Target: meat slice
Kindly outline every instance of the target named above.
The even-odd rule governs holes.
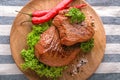
[[[93,37],[94,33],[95,33],[93,27],[89,24],[91,23],[86,20],[84,22],[80,23],[73,23],[75,24],[70,23],[70,19],[69,18],[65,16],[65,12],[66,13],[69,11],[67,10],[62,10],[64,11],[60,11],[58,15],[53,19],[53,21],[54,27],[55,25],[58,30],[60,35],[61,44],[68,46],[74,45],[75,44],[79,42],[83,42],[87,41]]]
[[[80,52],[80,49],[78,45],[76,45],[69,47],[61,45],[59,35],[57,29],[56,30],[55,26],[52,26],[42,34],[40,39],[36,45],[35,46],[35,53],[36,57],[40,60],[39,61],[47,65],[52,66],[61,66],[68,65],[74,58],[75,60],[76,55]]]

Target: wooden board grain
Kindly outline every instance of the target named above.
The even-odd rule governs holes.
[[[88,6],[82,10],[87,16],[88,14],[88,13],[94,17],[95,21],[95,29],[96,29],[94,37],[95,41],[95,46],[92,51],[88,54],[85,55],[88,60],[88,63],[80,68],[81,70],[81,72],[73,77],[68,74],[67,72],[70,68],[63,72],[62,78],[61,76],[58,80],[85,80],[91,76],[96,70],[101,62],[103,58],[106,44],[106,38],[105,33],[102,22],[101,21],[99,17],[96,13],[91,7],[88,3],[88,5]],[[26,41],[26,37],[27,35],[31,30],[32,23],[25,23],[24,25],[20,25],[20,23],[24,21],[29,19],[29,16],[22,14],[18,14],[12,26],[10,37],[10,44],[12,55],[15,61],[15,62],[21,71],[22,71],[20,66],[24,61],[20,54],[21,50],[27,47]],[[21,11],[24,12],[29,13],[35,10],[35,9],[42,10],[47,9],[51,9],[58,4],[61,0],[33,0],[30,2],[25,6],[23,8]],[[29,78],[27,79],[34,80],[46,80],[45,78],[41,78],[34,72],[30,70],[26,70],[28,71],[23,71],[23,73]],[[79,0],[74,0],[72,4],[70,6],[75,5],[83,3],[85,3],[87,4],[85,1]],[[81,59],[82,56],[81,55],[76,58],[77,59]],[[76,61],[72,62],[75,63],[75,62]]]

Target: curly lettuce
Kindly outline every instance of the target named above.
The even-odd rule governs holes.
[[[22,69],[25,70],[30,69],[36,72],[40,77],[45,76],[49,78],[51,78],[55,79],[60,76],[61,76],[62,71],[66,68],[64,67],[51,67],[44,64],[40,62],[39,61],[35,56],[34,53],[34,48],[35,44],[39,41],[40,37],[40,33],[41,34],[46,30],[49,28],[50,24],[51,23],[46,22],[48,23],[45,23],[41,25],[34,25],[32,31],[28,34],[27,39],[27,43],[28,47],[27,49],[23,49],[21,52],[21,56],[22,56],[25,62],[21,65]]]

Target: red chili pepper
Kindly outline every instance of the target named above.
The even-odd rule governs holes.
[[[43,16],[49,12],[51,11],[49,10],[37,10],[33,12],[31,16],[34,17],[39,17]]]
[[[31,15],[33,17],[40,17],[45,15],[49,12],[51,11],[49,10],[36,10],[38,11],[34,11]],[[87,4],[81,4],[74,7],[77,8],[79,9],[83,7],[87,6]],[[68,8],[70,7],[65,7]]]
[[[57,14],[58,14],[59,11],[67,7],[67,5],[71,3],[73,0],[63,0],[63,1],[58,4],[58,5],[45,15],[41,17],[32,17],[32,23],[35,24],[40,24],[48,21],[52,18]]]
[[[45,15],[49,12],[51,11],[49,10],[38,10],[34,11],[35,12],[28,14],[30,13],[19,12],[21,11],[15,11],[17,12],[28,15],[32,17],[40,17]],[[86,6],[88,4],[81,4],[74,7],[80,9]],[[67,5],[66,9],[70,8],[68,7]]]

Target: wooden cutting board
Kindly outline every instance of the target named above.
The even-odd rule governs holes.
[[[63,76],[57,80],[85,80],[89,78],[96,70],[100,64],[103,58],[106,44],[106,38],[105,33],[102,22],[101,21],[99,17],[96,13],[91,7],[88,3],[88,5],[88,6],[81,10],[87,15],[89,12],[90,16],[91,14],[95,20],[95,33],[94,37],[95,41],[95,46],[91,52],[85,55],[85,56],[88,60],[88,63],[80,68],[81,72],[73,77],[67,73],[67,70],[63,72]],[[10,37],[10,45],[12,53],[12,55],[14,59],[16,64],[19,68],[28,78],[28,79],[33,80],[48,80],[44,78],[41,78],[34,72],[30,70],[24,71],[22,71],[20,66],[24,61],[20,54],[21,50],[27,47],[26,41],[26,37],[27,35],[31,30],[32,23],[26,23],[22,25],[20,25],[20,23],[29,19],[29,16],[22,14],[18,14],[12,26]],[[35,9],[42,10],[47,9],[51,9],[58,4],[61,0],[32,0],[32,1],[27,4],[27,5],[23,7],[21,11],[24,12],[29,13],[35,10]],[[72,4],[70,5],[75,5],[83,3],[85,3],[87,4],[85,1],[79,0],[74,0]],[[82,56],[78,56],[77,60],[78,59],[81,59]]]

